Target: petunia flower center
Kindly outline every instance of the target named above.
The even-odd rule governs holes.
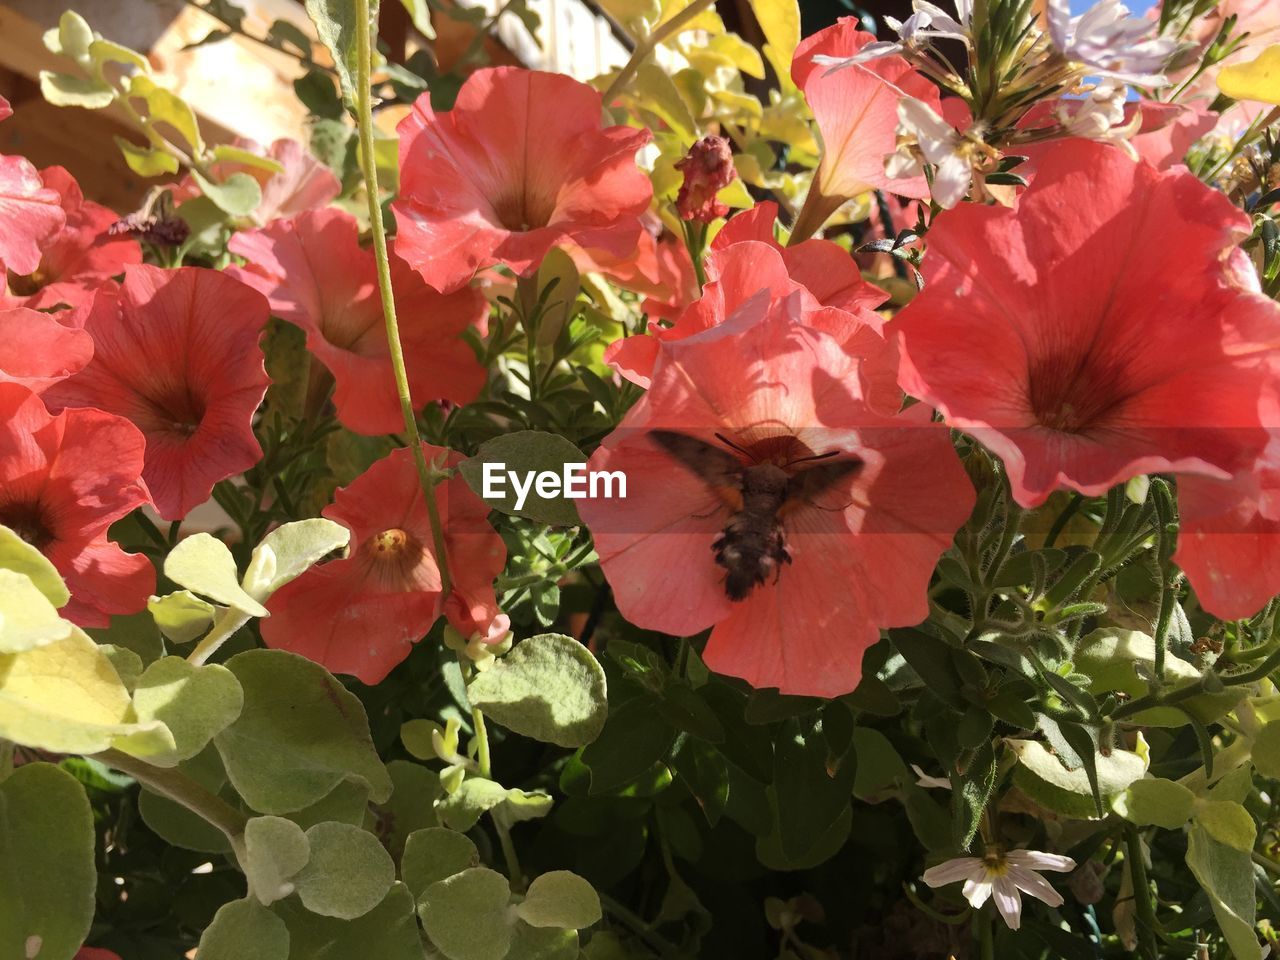
[[[52,281],[52,277],[46,276],[46,272],[42,269],[38,269],[33,273],[25,276],[16,274],[10,271],[7,276],[8,287],[12,295],[18,297],[32,297]]]
[[[421,542],[409,532],[400,528],[388,528],[374,535],[364,542],[362,550],[371,563],[372,572],[385,586],[402,589],[411,585],[413,572],[422,560],[424,551]]]
[[[22,539],[37,549],[42,550],[56,538],[39,504],[20,502],[13,502],[6,504],[0,504],[0,524],[12,530]]]
[[[1058,432],[1074,434],[1084,433],[1110,415],[1124,398],[1119,389],[1125,374],[1118,363],[1109,363],[1092,356],[1051,354],[1032,361],[1029,371],[1028,397],[1032,413],[1041,426]]]
[[[186,384],[175,389],[145,397],[154,427],[161,431],[176,434],[182,437],[190,437],[197,432],[203,421],[207,409],[204,398],[196,394]]]
[[[499,223],[506,229],[512,232],[525,232],[549,225],[555,212],[556,198],[529,189],[527,185],[521,184],[518,189],[497,197],[492,201],[493,211]]]

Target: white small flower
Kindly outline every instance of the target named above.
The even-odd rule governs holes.
[[[1055,47],[1070,60],[1083,66],[1092,74],[1142,86],[1153,87],[1166,85],[1168,81],[1163,72],[1179,45],[1177,40],[1155,36],[1157,25],[1153,20],[1131,16],[1129,9],[1117,0],[1099,0],[1082,15],[1071,16],[1069,0],[1049,0],[1048,23],[1050,37]]]
[[[935,165],[936,170],[932,186],[932,198],[942,208],[951,209],[967,196],[972,181],[973,171],[969,141],[926,104],[914,98],[906,97],[898,104],[899,136],[908,141],[886,159],[886,173],[891,179],[920,175],[923,161]]]
[[[883,18],[886,24],[899,35],[899,42],[875,41],[868,44],[851,57],[834,57],[827,55],[815,55],[813,62],[830,68],[830,72],[890,55],[900,54],[910,47],[917,46],[930,38],[947,38],[971,43],[969,26],[972,14],[971,0],[957,0],[957,18],[927,0],[914,0],[912,14],[905,22],[889,16]]]
[[[1075,869],[1075,861],[1067,856],[1037,851],[1015,850],[1005,853],[991,848],[983,858],[969,857],[952,859],[929,869],[923,875],[924,882],[932,889],[963,880],[962,894],[974,909],[979,909],[990,899],[994,899],[997,910],[1010,928],[1016,930],[1020,927],[1021,892],[1032,896],[1052,907],[1060,906],[1064,899],[1037,871],[1069,872]]]
[[[949,779],[945,777],[936,777],[926,774],[920,766],[914,763],[910,765],[912,770],[917,776],[917,785],[926,788],[932,788],[951,789],[951,783]]]

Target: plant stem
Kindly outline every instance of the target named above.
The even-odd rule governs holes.
[[[248,818],[180,770],[155,767],[120,751],[109,749],[93,756],[100,762],[130,776],[141,784],[192,812],[220,830],[228,838],[239,859],[243,851],[243,834]]]
[[[659,25],[646,37],[637,44],[629,60],[610,84],[602,96],[602,101],[606,108],[634,77],[644,62],[658,45],[679,32],[705,10],[713,6],[715,0],[694,0],[684,10]]]
[[[1157,960],[1158,956],[1155,940],[1155,932],[1157,928],[1157,919],[1142,853],[1142,844],[1136,825],[1126,824],[1127,865],[1130,871],[1135,901],[1139,952],[1147,960]]]
[[[387,245],[377,182],[370,88],[372,45],[369,0],[354,0],[358,51],[355,90],[361,163],[365,183],[378,277],[378,282],[391,361],[406,431],[428,510],[436,562],[440,573],[442,601],[450,594],[452,583],[449,570],[444,533],[434,490],[436,481],[425,457],[409,386],[395,308]]]
[[[1175,704],[1209,691],[1205,677],[1166,693],[1148,695],[1121,705],[1110,717],[1114,720],[1119,720],[1156,706]],[[1239,674],[1217,677],[1216,681],[1225,686],[1238,686],[1258,681],[1265,678],[1280,665],[1280,648],[1276,648],[1262,663],[1250,670]]]

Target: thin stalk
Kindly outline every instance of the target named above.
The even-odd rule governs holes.
[[[606,108],[635,76],[640,68],[657,46],[670,37],[677,34],[700,14],[714,4],[714,0],[694,0],[684,10],[659,25],[646,37],[637,44],[630,58],[603,94],[602,101]]]
[[[178,769],[168,769],[155,767],[120,751],[110,749],[93,756],[105,765],[128,775],[149,789],[175,802],[217,828],[227,837],[238,857],[243,853],[243,834],[247,820],[246,816],[209,791],[202,785]]]
[[[368,202],[380,294],[391,361],[406,431],[428,510],[436,562],[440,573],[442,602],[451,592],[452,580],[450,575],[443,528],[434,492],[435,479],[425,457],[409,386],[395,307],[386,239],[377,183],[370,87],[372,48],[369,0],[354,0],[358,51],[355,91],[361,163]]]
[[[1136,825],[1126,824],[1127,865],[1130,871],[1135,900],[1139,953],[1147,960],[1157,960],[1158,954],[1155,938],[1155,933],[1158,928],[1154,905],[1142,853],[1142,844]]]

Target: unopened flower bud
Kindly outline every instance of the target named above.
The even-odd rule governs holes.
[[[678,215],[685,220],[695,220],[706,223],[728,215],[729,207],[716,199],[717,192],[732,183],[737,176],[729,140],[716,136],[707,136],[696,142],[685,157],[674,165],[684,174],[684,181],[679,191],[676,203]]]

